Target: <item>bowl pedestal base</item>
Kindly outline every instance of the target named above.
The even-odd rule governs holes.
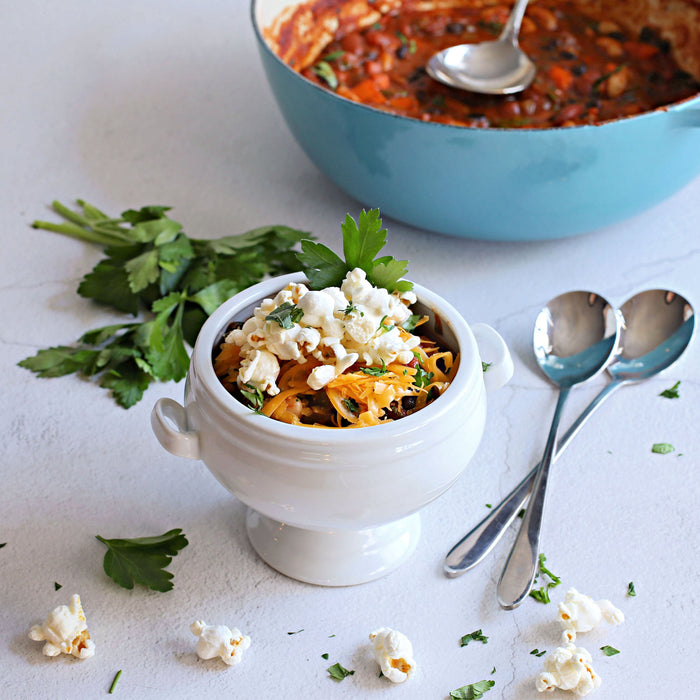
[[[342,529],[314,530],[291,526],[267,517],[249,508],[246,522],[247,532],[252,545],[261,558],[269,565],[284,575],[308,583],[327,586],[348,586],[367,582],[380,578],[396,569],[412,555],[416,547],[421,531],[420,517],[418,513],[388,524],[361,530],[348,530]]]

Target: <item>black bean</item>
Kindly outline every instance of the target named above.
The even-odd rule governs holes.
[[[559,53],[560,57],[565,60],[574,60],[578,57],[575,54],[569,51],[564,50]]]
[[[447,33],[454,34],[460,34],[464,32],[466,27],[463,23],[455,22],[451,22],[446,25],[445,29]]]

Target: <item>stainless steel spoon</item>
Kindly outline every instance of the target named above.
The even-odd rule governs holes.
[[[536,320],[534,335],[534,352],[540,368],[551,381],[560,387],[559,394],[542,460],[538,467],[531,496],[518,533],[497,585],[497,596],[500,606],[508,610],[516,608],[529,593],[536,573],[540,535],[547,483],[557,438],[558,427],[566,399],[574,386],[589,379],[601,371],[608,363],[617,345],[621,315],[602,297],[592,292],[578,291],[567,293],[555,298],[541,311]]]
[[[470,91],[489,94],[510,94],[522,91],[532,83],[536,73],[536,66],[518,46],[518,35],[528,0],[517,0],[506,24],[497,40],[473,44],[463,44],[449,47],[433,55],[426,66],[427,73],[434,79],[450,86]]]
[[[607,398],[621,386],[647,379],[666,369],[678,360],[688,346],[694,330],[694,309],[685,298],[669,290],[656,289],[642,292],[630,298],[621,307],[623,319],[617,351],[606,369],[611,379],[579,416],[558,442],[553,460],[557,459],[588,419]],[[445,559],[444,570],[449,577],[457,577],[480,563],[493,548],[528,501],[536,472],[535,466],[520,483],[469,532],[450,550]]]

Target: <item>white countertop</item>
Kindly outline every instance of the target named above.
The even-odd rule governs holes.
[[[555,648],[560,637],[555,608],[568,586],[619,605],[627,619],[620,628],[604,625],[578,640],[591,651],[603,683],[592,698],[697,698],[692,662],[700,636],[697,630],[700,424],[700,366],[696,339],[679,363],[660,377],[622,390],[601,409],[553,470],[542,548],[550,568],[564,580],[548,606],[529,600],[513,613],[499,609],[494,593],[507,542],[476,569],[457,579],[445,578],[440,566],[447,549],[517,482],[541,456],[556,396],[534,365],[530,348],[534,315],[549,298],[569,289],[589,288],[619,304],[634,292],[655,287],[674,289],[700,305],[700,179],[646,214],[609,229],[566,240],[517,244],[479,242],[433,235],[388,220],[390,253],[410,260],[410,277],[444,296],[471,321],[493,325],[509,343],[516,363],[513,381],[489,398],[487,427],[478,452],[455,487],[422,511],[423,534],[412,560],[377,582],[346,588],[322,588],[289,580],[260,561],[245,538],[245,507],[219,485],[203,464],[174,457],[162,449],[151,432],[149,414],[157,397],[183,398],[183,384],[153,385],[142,402],[125,411],[104,391],[74,376],[44,381],[16,364],[41,348],[73,342],[85,330],[114,321],[115,315],[76,296],[77,283],[102,256],[97,248],[28,226],[34,218],[51,218],[50,201],[84,199],[111,213],[148,204],[168,204],[191,237],[215,237],[277,222],[304,229],[338,250],[341,219],[361,208],[321,176],[299,149],[284,125],[262,74],[245,1],[49,2],[29,0],[6,7],[3,18],[0,134],[3,176],[0,347],[4,385],[1,411],[4,440],[0,565],[0,697],[91,698],[106,695],[117,669],[124,672],[113,694],[123,698],[265,697],[442,699],[466,683],[492,678],[488,700],[538,698],[533,681],[543,662],[529,651]],[[118,588],[102,571],[103,545],[94,538],[156,535],[178,526],[191,542],[170,564],[176,587],[168,593]],[[47,658],[26,631],[74,593],[80,593],[97,651],[93,659]],[[379,677],[367,644],[368,633],[381,625],[401,630],[413,641],[419,671],[408,683],[396,687]],[[196,658],[190,624],[195,619],[238,627],[253,639],[238,667]],[[603,384],[602,376],[573,392],[563,421],[567,424]],[[325,671],[336,660],[356,673],[338,684]],[[489,642],[460,648],[461,636],[480,628]],[[657,395],[680,379],[680,400],[666,400]],[[671,442],[677,451],[669,455],[651,454],[654,442]],[[622,653],[607,658],[598,649],[607,643]],[[635,582],[637,597],[626,597],[627,582]]]

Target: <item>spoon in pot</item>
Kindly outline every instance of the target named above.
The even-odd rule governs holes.
[[[628,300],[621,307],[623,321],[617,351],[606,370],[611,379],[579,416],[558,442],[553,461],[558,458],[587,420],[607,398],[621,386],[647,379],[668,368],[678,360],[688,346],[694,330],[694,309],[686,299],[672,291],[657,289],[639,293]],[[444,569],[448,576],[456,577],[479,564],[493,548],[528,501],[536,473],[536,466],[488,515],[453,547],[445,558]]]
[[[490,94],[510,94],[522,91],[531,84],[535,76],[536,68],[533,62],[519,47],[517,38],[528,0],[517,0],[506,24],[497,40],[473,44],[462,44],[446,48],[430,57],[426,69],[427,73],[434,79],[450,86],[469,91]]]
[[[534,334],[534,352],[540,368],[551,381],[560,387],[559,394],[542,460],[538,466],[532,493],[517,536],[497,585],[497,596],[500,606],[508,610],[516,608],[529,593],[536,573],[541,526],[548,478],[553,458],[559,424],[565,402],[574,386],[591,378],[606,366],[617,345],[621,316],[602,296],[586,291],[574,291],[555,297],[537,316]]]

